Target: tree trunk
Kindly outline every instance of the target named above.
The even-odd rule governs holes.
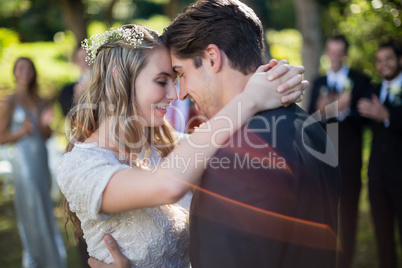
[[[118,1],[119,0],[112,0],[106,8],[105,13],[105,21],[108,27],[108,28],[112,26],[113,20],[113,9],[115,5]]]
[[[80,42],[87,37],[87,22],[85,12],[85,6],[81,0],[61,0],[60,2],[62,7],[62,11],[67,28],[72,31],[75,36],[78,45],[80,45]]]
[[[312,84],[318,72],[320,62],[321,50],[321,39],[322,37],[320,24],[320,3],[316,0],[294,0],[295,12],[296,14],[297,26],[303,37],[302,61],[305,68],[304,79],[308,80]],[[306,110],[310,100],[310,91],[307,89],[302,106]]]
[[[178,13],[182,11],[180,9],[181,5],[181,1],[179,0],[170,0],[165,6],[165,14],[170,18],[173,20],[178,14]]]

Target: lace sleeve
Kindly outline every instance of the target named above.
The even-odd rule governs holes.
[[[175,203],[179,205],[188,211],[189,211],[192,199],[192,194],[190,191],[185,194],[187,195],[185,195],[177,202]]]
[[[95,150],[74,148],[74,150],[64,155],[60,161],[57,168],[57,178],[60,188],[70,205],[70,209],[78,214],[84,214],[88,215],[90,219],[106,220],[110,215],[99,213],[101,206],[102,198],[102,194],[105,188],[113,174],[122,169],[129,167],[118,162],[111,161],[107,156]]]

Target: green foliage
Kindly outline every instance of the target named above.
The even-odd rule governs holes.
[[[88,36],[91,36],[97,34],[101,34],[105,32],[108,28],[105,23],[98,21],[91,21],[93,22],[89,23],[87,33],[88,31]]]
[[[0,4],[0,17],[4,17],[17,16],[21,15],[24,12],[28,10],[31,6],[31,1],[27,0],[2,0]]]
[[[164,28],[168,26],[171,21],[167,16],[159,15],[154,15],[147,19],[135,19],[127,23],[130,23],[143,25],[151,29],[156,30],[161,33],[162,33]],[[104,23],[100,21],[93,21],[89,24],[88,29],[88,36],[91,36],[97,34],[101,34],[105,32],[108,28],[105,23]],[[120,23],[117,22],[112,25],[112,27],[118,27],[123,25],[124,24]]]
[[[21,0],[14,1],[6,0],[2,0],[0,3],[0,24],[4,27],[16,29],[20,35],[21,41],[27,42],[38,41],[51,41],[55,33],[64,29],[61,13],[61,9],[58,3],[54,1],[44,0],[27,1]]]
[[[349,58],[349,64],[354,68],[359,69],[372,76],[378,81],[379,77],[374,67],[374,55],[379,43],[388,41],[391,39],[398,39],[401,41],[402,32],[401,23],[401,4],[396,1],[376,0],[372,1],[366,0],[352,0],[350,1],[332,1],[323,17],[327,18],[324,25],[325,35],[329,36],[335,32],[343,33],[350,43]]]
[[[6,48],[12,45],[20,43],[19,42],[19,40],[17,32],[14,31],[9,29],[4,28],[0,28],[0,59],[2,58],[3,52]]]
[[[149,0],[146,2],[151,2],[157,4],[166,4],[171,0]]]
[[[266,24],[264,26],[267,28],[272,28],[278,30],[289,28],[296,28],[296,19],[295,12],[293,4],[293,0],[274,0],[268,1],[260,0],[256,0],[259,4],[259,6],[264,7],[263,10],[266,10],[266,12],[260,11],[260,13],[267,13],[265,14],[260,14],[266,16]],[[263,23],[265,20],[262,19]]]
[[[18,57],[29,57],[34,61],[38,74],[38,81],[40,88],[40,94],[45,97],[51,97],[57,94],[58,91],[64,83],[74,81],[79,75],[79,70],[73,64],[68,62],[68,60],[74,49],[74,39],[71,33],[67,33],[62,41],[58,43],[50,42],[22,43],[7,47],[4,51],[3,57],[0,62],[0,69],[2,70],[2,74],[0,77],[0,88],[3,94],[10,94],[13,90],[14,85],[13,68],[15,62]]]
[[[294,65],[301,65],[302,63],[301,55],[302,39],[300,32],[294,29],[286,29],[278,31],[270,29],[270,30],[266,31],[266,38],[270,46],[270,52],[273,58],[279,60],[286,59]]]
[[[133,15],[134,18],[141,18],[146,19],[151,17],[152,15],[157,14],[162,14],[164,13],[163,6],[162,4],[158,3],[155,1],[136,1],[135,4],[136,9]]]
[[[153,16],[148,19],[149,20],[139,19],[133,20],[133,23],[140,24],[145,26],[149,28],[157,31],[160,33],[162,33],[164,28],[168,26],[169,25],[171,21],[167,16],[159,15],[153,15]]]

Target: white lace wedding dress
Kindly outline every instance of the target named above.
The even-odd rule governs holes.
[[[90,144],[77,143],[71,152],[65,154],[59,162],[57,173],[57,177],[60,188],[70,204],[70,209],[75,212],[80,220],[86,242],[87,242],[89,255],[103,262],[112,263],[113,259],[106,247],[102,237],[107,233],[111,233],[118,243],[122,252],[131,262],[131,267],[190,267],[190,262],[188,252],[189,235],[188,224],[188,212],[191,200],[190,192],[178,202],[171,205],[163,205],[158,207],[138,209],[130,211],[112,214],[99,214],[102,198],[102,193],[113,174],[117,171],[131,167],[120,163],[113,152]],[[155,163],[159,162],[160,157],[156,150],[151,149],[148,158]]]

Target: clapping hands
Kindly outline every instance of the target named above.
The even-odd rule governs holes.
[[[359,113],[364,117],[374,120],[378,122],[384,122],[385,120],[389,120],[389,112],[387,108],[382,104],[377,96],[373,94],[371,99],[364,98],[360,99],[357,106],[358,108]]]

